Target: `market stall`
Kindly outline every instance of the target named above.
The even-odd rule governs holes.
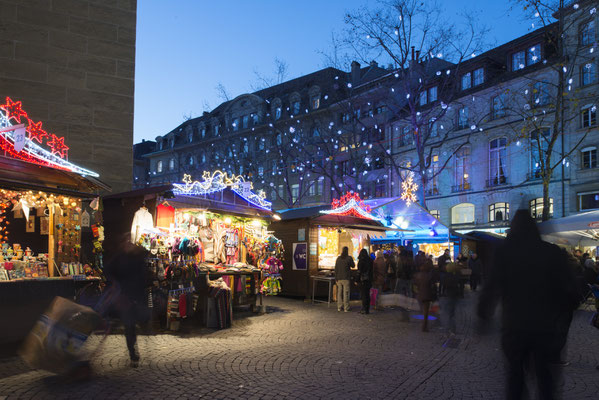
[[[282,220],[271,223],[270,227],[278,238],[282,240],[285,250],[282,290],[285,295],[308,297],[312,295],[314,277],[320,278],[325,277],[333,278],[335,261],[344,246],[348,246],[350,255],[356,260],[359,252],[362,248],[370,249],[371,240],[384,238],[386,229],[379,219],[371,214],[368,206],[364,204],[357,194],[349,193],[339,199],[334,200],[331,206],[319,206],[291,209],[278,212]],[[322,285],[316,288],[316,295],[327,295],[328,285]]]
[[[205,172],[201,181],[192,181],[188,174],[181,183],[112,195],[103,198],[107,214],[122,216],[106,221],[107,237],[120,238],[125,232],[134,243],[148,250],[147,264],[150,274],[148,305],[153,308],[156,319],[162,322],[162,326],[171,330],[179,330],[182,320],[193,320],[209,327],[225,328],[231,324],[233,307],[247,305],[254,307],[262,304],[262,295],[277,295],[280,290],[280,259],[282,255],[282,244],[266,229],[273,213],[263,194],[252,192],[252,185],[240,176],[231,176],[218,170],[212,173]]]
[[[597,210],[577,214],[561,218],[545,221],[539,224],[539,230],[544,240],[560,245],[578,248],[588,253],[593,257],[597,256],[596,248],[599,246],[599,211]]]
[[[0,106],[0,318],[9,327],[0,333],[0,341],[17,341],[27,333],[39,315],[56,295],[73,299],[82,287],[100,280],[102,265],[102,218],[98,200],[94,200],[98,192],[110,189],[97,179],[97,174],[67,161],[68,149],[63,139],[42,129],[42,123],[30,120],[20,103],[7,98]]]

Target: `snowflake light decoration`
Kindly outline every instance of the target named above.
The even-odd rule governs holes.
[[[418,184],[413,181],[413,172],[409,171],[406,177],[402,183],[402,192],[400,198],[405,201],[407,206],[410,206],[412,202],[416,202],[417,198],[416,193],[418,189]]]

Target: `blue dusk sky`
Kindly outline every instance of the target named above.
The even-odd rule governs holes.
[[[340,32],[344,26],[343,17],[346,12],[375,2],[362,0],[226,0],[218,1],[196,0],[138,0],[135,93],[134,139],[136,143],[144,139],[151,140],[170,131],[184,121],[185,116],[197,117],[205,110],[211,110],[222,102],[215,87],[221,83],[232,98],[250,91],[257,81],[255,70],[265,77],[274,77],[274,58],[286,61],[288,68],[287,80],[324,68],[325,62],[318,50],[328,50],[332,31]],[[477,10],[483,21],[487,21],[491,30],[488,41],[497,45],[507,42],[531,30],[531,23],[525,19],[520,7],[510,11],[508,2],[493,0],[441,0],[448,19],[458,19],[457,15],[465,10]]]

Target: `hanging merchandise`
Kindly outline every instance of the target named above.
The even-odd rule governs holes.
[[[175,220],[175,208],[170,206],[167,204],[161,204],[156,207],[156,227],[160,227],[169,229],[174,226]]]
[[[146,230],[153,230],[154,226],[153,220],[152,216],[146,207],[142,206],[134,215],[133,222],[131,228],[131,239],[132,243],[137,243],[142,233]]]

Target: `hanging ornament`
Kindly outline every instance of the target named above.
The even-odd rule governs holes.
[[[402,188],[401,199],[405,201],[407,206],[410,206],[412,202],[416,202],[417,198],[416,193],[418,189],[418,184],[413,181],[413,172],[409,171],[406,177],[402,183]]]

